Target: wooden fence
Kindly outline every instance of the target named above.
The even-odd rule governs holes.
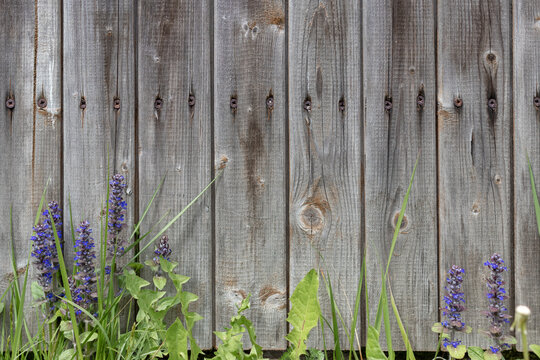
[[[0,6],[0,90],[3,95],[0,113],[0,250],[4,255],[0,290],[5,289],[10,270],[9,210],[13,204],[13,224],[19,268],[26,264],[33,219],[45,184],[50,179],[47,198],[72,203],[74,220],[88,219],[97,228],[105,193],[108,153],[112,170],[127,176],[128,224],[139,218],[163,175],[166,181],[142,228],[144,233],[166,212],[177,213],[214,177],[216,164],[225,156],[229,163],[217,184],[168,231],[179,270],[192,278],[187,288],[201,296],[194,309],[205,317],[195,330],[203,348],[216,344],[211,331],[224,327],[242,296],[252,293],[250,316],[255,322],[259,341],[265,349],[285,349],[287,298],[308,269],[321,266],[332,279],[343,317],[349,324],[364,250],[367,254],[368,287],[372,322],[380,287],[380,276],[402,201],[418,154],[419,166],[390,272],[392,290],[416,350],[433,350],[437,342],[430,325],[438,320],[446,269],[455,262],[467,270],[465,285],[468,310],[464,319],[475,329],[488,324],[481,312],[486,305],[483,262],[495,251],[502,253],[508,265],[509,309],[520,303],[532,307],[531,342],[540,342],[540,249],[526,158],[527,152],[538,179],[540,175],[540,8],[539,0],[372,1],[340,0],[119,0],[115,1],[3,0]],[[487,345],[476,332],[465,338],[469,345]],[[323,346],[319,332],[311,337],[312,345]],[[330,313],[324,290],[320,290],[324,311]],[[365,312],[359,321],[360,333],[366,333]],[[397,326],[393,326],[394,339],[400,338]]]

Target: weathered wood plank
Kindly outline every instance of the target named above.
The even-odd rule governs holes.
[[[285,2],[278,0],[252,1],[216,0],[214,12],[214,59],[215,157],[217,163],[223,154],[229,159],[228,166],[216,187],[216,225],[215,294],[216,330],[222,330],[236,311],[236,306],[248,293],[252,294],[249,316],[256,325],[259,343],[266,349],[285,349],[287,294],[286,202],[287,198],[286,139],[287,133],[286,112],[287,100],[286,91]]]
[[[60,8],[56,1],[26,2],[14,2],[4,1],[1,5],[0,23],[2,27],[0,34],[0,44],[3,50],[0,56],[0,88],[2,92],[0,111],[0,199],[3,205],[0,209],[0,251],[7,256],[0,266],[0,292],[5,290],[11,277],[12,267],[10,259],[11,249],[9,215],[11,204],[13,208],[13,225],[17,267],[22,270],[26,264],[31,245],[32,226],[45,184],[49,181],[47,201],[54,199],[58,200],[61,192],[61,90],[60,83],[61,79],[60,56],[61,49]],[[47,99],[47,104],[42,111],[36,104],[40,97]],[[5,102],[9,99],[13,100],[14,107],[10,110]],[[31,267],[30,272],[31,282],[35,273]],[[28,320],[31,327],[35,326],[30,316]],[[31,295],[28,291],[27,302],[31,303]]]
[[[481,285],[487,272],[483,264],[494,251],[501,253],[511,269],[513,220],[512,187],[512,108],[510,8],[509,1],[474,1],[438,2],[438,134],[440,255],[440,297],[444,291],[446,273],[452,264],[462,266],[466,271],[464,290],[468,308],[465,319],[473,329],[489,326],[482,312],[487,306],[485,290]],[[489,345],[488,340],[474,332],[470,335],[460,335],[467,345]]]
[[[135,180],[134,141],[134,11],[131,1],[112,2],[103,0],[94,2],[63,2],[63,19],[64,48],[63,55],[63,88],[64,122],[63,135],[64,151],[63,155],[64,181],[64,204],[71,197],[75,226],[83,219],[89,220],[98,240],[100,218],[104,215],[104,204],[108,182],[107,173],[109,160],[111,174],[119,173],[125,176],[128,185],[125,192],[132,195]],[[133,224],[134,208],[134,196],[127,196],[126,228],[122,236],[127,239]],[[70,233],[66,231],[66,258],[71,261],[73,252]],[[113,108],[115,99],[119,99],[120,109]]]
[[[289,1],[289,80],[290,192],[290,292],[311,267],[318,267],[331,277],[336,300],[348,326],[351,321],[362,256],[361,171],[362,136],[361,85],[361,8],[358,1],[317,1]],[[320,298],[324,316],[331,318],[328,297],[321,278]],[[323,344],[320,330],[311,336],[310,344],[322,348]],[[326,332],[327,340],[331,339],[330,332]],[[340,331],[341,338],[345,339],[344,332]],[[341,346],[348,349],[348,343]],[[362,326],[359,318],[358,329]],[[319,250],[324,262],[319,256]]]
[[[514,119],[515,133],[514,137],[515,231],[515,285],[516,305],[527,304],[535,315],[540,309],[540,300],[537,295],[540,290],[540,265],[538,261],[540,257],[539,237],[535,214],[526,155],[528,153],[535,176],[537,188],[540,183],[540,109],[540,68],[539,64],[540,52],[540,2],[532,0],[515,0],[513,4],[513,38]],[[540,319],[536,316],[531,316],[529,324],[529,343],[540,343]]]
[[[161,178],[167,173],[165,182],[144,224],[143,233],[167,211],[176,214],[194,198],[211,179],[212,164],[211,109],[211,60],[210,25],[212,21],[208,1],[185,0],[181,1],[164,0],[152,2],[146,1],[139,2],[138,51],[138,100],[139,208],[141,213],[147,205]],[[192,277],[184,289],[198,294],[199,300],[193,304],[193,309],[205,318],[194,327],[196,337],[200,346],[207,349],[212,347],[212,310],[213,288],[212,263],[212,226],[211,197],[209,192],[166,232],[172,251],[171,260],[179,262],[178,272]],[[142,258],[151,259],[154,245]],[[145,14],[153,14],[151,22]]]
[[[365,122],[365,155],[366,159],[365,186],[366,241],[368,265],[368,291],[370,298],[370,317],[374,320],[381,288],[381,270],[385,267],[395,227],[416,159],[420,155],[419,162],[412,191],[405,214],[390,270],[391,287],[403,320],[407,325],[411,343],[416,350],[432,350],[436,336],[427,334],[438,316],[437,225],[436,142],[435,121],[435,85],[434,10],[432,1],[402,2],[385,1],[381,2],[365,1],[363,10]],[[394,350],[405,350],[397,324],[392,323],[393,344]]]

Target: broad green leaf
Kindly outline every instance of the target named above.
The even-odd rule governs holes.
[[[124,270],[124,282],[126,289],[135,299],[139,298],[142,288],[150,284],[149,282],[136,275],[134,271],[130,270]]]
[[[366,356],[368,360],[387,360],[387,358],[380,346],[379,337],[379,333],[374,326],[369,325],[368,328],[367,337],[366,352]]]
[[[431,330],[436,333],[441,333],[443,332],[443,328],[444,328],[442,324],[438,322],[436,323],[432,326]]]
[[[31,291],[32,297],[35,301],[44,299],[45,298],[45,294],[43,289],[39,284],[38,282],[34,281],[31,285]]]
[[[467,349],[467,352],[471,360],[484,360],[484,350],[481,348],[472,346]]]
[[[319,279],[317,271],[313,269],[299,282],[290,299],[291,309],[286,320],[291,324],[292,328],[286,338],[294,349],[292,358],[298,360],[300,356],[306,354],[306,341],[312,328],[317,325],[321,312],[318,297]]]
[[[157,276],[157,275],[153,277],[153,282],[156,287],[158,290],[162,290],[166,284],[167,279],[161,276]]]
[[[75,349],[71,348],[63,351],[60,355],[58,359],[61,360],[72,360],[75,355]]]
[[[532,352],[538,357],[540,358],[540,345],[535,344],[531,344],[529,347]]]
[[[472,327],[468,326],[465,326],[464,332],[467,334],[470,334],[472,331]]]
[[[456,359],[461,359],[464,357],[467,350],[466,346],[464,345],[459,345],[455,348],[452,346],[450,345],[446,347],[451,356],[452,357]]]
[[[513,344],[517,344],[517,339],[514,337],[510,335],[504,335],[499,339],[501,343]]]
[[[502,355],[500,351],[496,353],[494,353],[490,350],[486,350],[484,353],[484,360],[500,360],[502,357]]]
[[[170,326],[166,333],[166,337],[165,341],[168,351],[170,360],[188,360],[188,347],[187,343],[188,337],[187,332],[180,320],[177,318],[175,322]]]

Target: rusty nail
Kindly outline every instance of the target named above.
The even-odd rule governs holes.
[[[120,108],[120,99],[116,98],[117,99],[114,99],[113,105],[115,110],[119,110]]]
[[[539,96],[535,96],[533,101],[534,105],[536,108],[536,109],[540,111],[540,98]]]
[[[234,110],[238,107],[238,105],[237,98],[235,97],[231,97],[230,102],[230,108]]]
[[[87,106],[86,101],[84,97],[82,97],[80,101],[80,109],[83,109],[83,111],[86,107]]]
[[[386,99],[384,102],[384,108],[386,111],[390,111],[391,110],[393,106],[392,101],[391,99]]]
[[[497,102],[496,99],[492,98],[490,99],[489,99],[487,104],[489,108],[493,111],[496,110],[497,106]]]
[[[40,97],[38,100],[37,104],[39,108],[43,109],[44,108],[47,106],[47,102],[45,98],[44,97]]]
[[[156,97],[154,104],[155,111],[156,110],[160,110],[162,106],[163,101],[161,100],[163,99],[157,98]]]
[[[266,106],[268,110],[273,109],[274,105],[274,100],[273,96],[268,96],[266,100]]]
[[[15,105],[15,100],[12,98],[8,98],[10,99],[7,99],[6,103],[6,107],[9,109],[14,109]]]
[[[311,107],[312,105],[310,100],[308,99],[306,99],[303,106],[304,110],[308,111],[309,112],[311,111]]]
[[[425,98],[423,94],[419,94],[417,97],[417,101],[416,101],[418,108],[423,108],[425,104]]]
[[[463,105],[463,101],[460,97],[454,99],[454,106],[457,108],[461,108]]]
[[[195,96],[191,94],[190,94],[188,98],[188,104],[191,108],[192,107],[195,105]]]
[[[340,111],[343,112],[345,109],[345,103],[344,99],[340,99],[338,105]]]
[[[496,57],[495,54],[491,53],[488,53],[486,57],[488,61],[492,62],[495,61]]]

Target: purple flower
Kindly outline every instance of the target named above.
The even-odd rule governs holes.
[[[154,252],[155,256],[153,259],[155,265],[159,265],[160,261],[160,258],[163,258],[169,261],[169,257],[171,253],[171,249],[170,249],[168,241],[168,236],[164,234],[161,238],[159,243]]]
[[[52,201],[48,203],[48,208],[41,213],[44,218],[43,225],[46,225],[51,235],[48,239],[48,246],[54,260],[53,263],[55,269],[59,269],[58,256],[55,239],[51,222],[50,217],[52,216],[57,235],[60,241],[61,248],[63,248],[62,233],[62,211],[56,201]]]
[[[508,270],[500,254],[495,253],[483,264],[490,269],[490,273],[486,280],[487,291],[486,296],[488,300],[488,310],[484,313],[489,320],[490,326],[487,334],[494,340],[494,346],[490,347],[493,353],[509,348],[509,345],[505,343],[503,339],[504,333],[504,325],[509,322],[511,316],[506,314],[507,310],[504,302],[508,297],[504,288],[505,282],[502,274]]]
[[[36,234],[31,237],[33,249],[31,255],[34,259],[33,263],[37,271],[38,282],[43,289],[46,295],[50,292],[52,294],[53,287],[52,285],[53,275],[56,270],[54,266],[54,260],[50,245],[50,238],[52,234],[48,225],[39,223],[33,229]]]
[[[96,258],[94,240],[91,236],[92,231],[88,221],[83,221],[77,229],[78,236],[75,245],[76,250],[75,257],[76,264],[79,270],[75,276],[73,276],[70,286],[74,302],[85,309],[89,309],[90,306],[97,301],[96,286],[95,261]],[[82,313],[78,308],[78,316]],[[74,286],[76,281],[78,282],[78,286]]]
[[[123,255],[124,251],[123,241],[118,236],[124,226],[124,218],[127,205],[123,199],[123,195],[126,185],[124,181],[124,177],[119,174],[115,174],[111,179],[109,183],[110,188],[109,203],[108,226],[108,231],[107,250],[108,254],[111,258],[115,255],[118,257]]]
[[[441,322],[447,333],[450,333],[450,338],[444,339],[443,344],[444,348],[450,345],[456,348],[462,342],[453,338],[455,331],[462,332],[466,330],[465,324],[462,319],[462,313],[465,309],[464,302],[464,294],[462,290],[462,286],[464,271],[463,269],[455,265],[453,265],[448,272],[445,287],[446,293],[443,298],[445,305],[443,313],[445,320]]]

